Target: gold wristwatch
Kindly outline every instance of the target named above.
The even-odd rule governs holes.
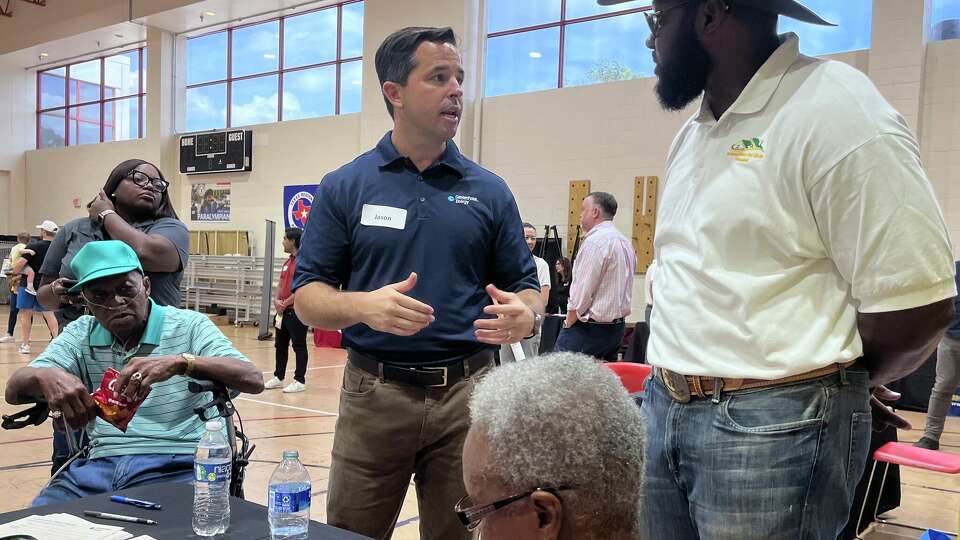
[[[186,366],[183,375],[186,376],[192,376],[196,356],[192,354],[184,352],[180,355],[186,362]]]

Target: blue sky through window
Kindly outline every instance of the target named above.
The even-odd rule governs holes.
[[[184,126],[189,131],[226,128],[228,106],[231,127],[336,114],[337,95],[340,91],[340,113],[359,112],[361,102],[362,64],[359,60],[340,64],[341,82],[337,88],[337,63],[347,58],[359,58],[363,53],[363,30],[364,2],[356,2],[288,16],[279,19],[187,39],[187,82]],[[338,14],[342,14],[340,29],[341,53],[337,58]],[[230,73],[227,73],[227,53],[231,54]],[[283,94],[279,93],[279,77],[283,77]]]
[[[226,128],[226,83],[194,88],[187,88],[186,93],[186,121],[185,126],[187,131],[199,131],[222,128]]]
[[[628,15],[568,25],[566,31],[564,59],[564,86],[573,86],[652,76],[654,68],[651,52],[644,44],[649,34],[649,28],[642,12]]]
[[[487,0],[486,13],[487,32],[491,33],[518,28],[559,21],[561,12],[561,0]]]
[[[572,86],[632,78],[653,76],[652,56],[644,43],[650,32],[641,12],[585,22],[565,23],[565,41],[563,55],[563,86]],[[559,51],[559,28],[550,28],[491,37],[487,41],[485,96],[492,96],[556,88]],[[871,43],[872,19],[872,0],[801,0],[803,4],[838,26],[822,27],[784,18],[780,19],[780,31],[798,33],[802,50],[807,55],[821,55],[869,48]],[[542,24],[559,23],[561,0],[487,0],[487,33],[492,34]],[[613,6],[598,6],[595,0],[566,0],[565,21],[649,6],[651,0],[635,0]],[[953,11],[960,12],[960,0],[934,0],[935,4],[954,5]],[[940,11],[952,9],[941,6]]]
[[[223,32],[195,38],[187,40],[187,85],[218,80],[225,79],[227,74],[227,35],[224,31]]]
[[[254,78],[235,81],[232,86],[231,121],[231,126],[241,126],[264,123],[276,122],[278,118],[278,80],[276,75]]]
[[[872,0],[847,0],[840,2],[833,0],[802,0],[803,4],[825,19],[837,25],[836,27],[819,26],[781,17],[779,27],[780,32],[794,32],[799,36],[801,52],[812,56],[870,48],[872,25]]]
[[[271,21],[265,23],[239,28],[233,31],[232,50],[232,77],[240,77],[277,70],[279,65],[279,21]]]
[[[335,111],[336,87],[336,65],[322,67],[289,72],[284,75],[283,108],[283,119],[288,120],[333,115]]]
[[[342,9],[342,28],[341,51],[341,58],[362,57],[363,35],[364,2],[355,3],[344,5]]]
[[[336,60],[336,52],[337,8],[331,8],[285,19],[284,27],[284,68],[290,68]]]
[[[960,35],[960,22],[946,22],[960,20],[960,0],[932,0],[932,10],[930,22],[934,33],[933,39],[956,39],[955,37],[943,36],[942,33],[948,30],[948,24],[952,32],[951,36],[955,36]]]
[[[559,63],[559,28],[551,28],[497,37],[488,39],[487,44],[485,95],[489,97],[500,95],[549,89],[557,86]]]
[[[362,73],[363,61],[355,61],[342,64],[341,69],[341,87],[340,110],[341,114],[357,113],[361,111]]]

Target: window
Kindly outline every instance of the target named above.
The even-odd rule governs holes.
[[[140,48],[118,54],[37,72],[37,110],[36,145],[38,149],[142,138],[144,131],[146,64],[146,48]]]
[[[960,0],[932,0],[932,7],[931,21],[932,29],[932,40],[960,39]]]
[[[336,5],[187,39],[185,126],[187,131],[198,131],[298,119],[359,112],[362,77],[362,52],[364,4],[362,0],[353,0]]]
[[[492,96],[653,76],[654,67],[651,54],[645,45],[649,29],[642,12],[651,9],[651,0],[635,0],[611,6],[601,6],[594,0],[487,0],[487,38],[485,96]]]
[[[803,4],[828,21],[838,25],[834,27],[812,25],[784,17],[780,17],[779,32],[795,32],[800,38],[800,47],[803,54],[814,56],[849,51],[867,49],[871,46],[873,0],[847,0],[843,2],[832,0],[804,0]]]

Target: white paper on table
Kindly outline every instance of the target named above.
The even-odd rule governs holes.
[[[87,521],[82,518],[68,514],[51,514],[45,516],[33,515],[0,526],[0,535],[25,534],[32,536],[40,540],[62,540],[66,538],[73,540],[129,540],[133,535],[125,531],[119,526],[103,525]]]

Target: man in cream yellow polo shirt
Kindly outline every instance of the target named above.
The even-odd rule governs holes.
[[[647,426],[644,537],[655,539],[835,539],[844,526],[868,454],[873,402],[878,422],[897,420],[886,407],[871,401],[871,389],[906,375],[928,357],[950,319],[955,292],[951,247],[942,215],[920,163],[918,143],[908,127],[864,74],[845,64],[802,56],[796,34],[777,35],[777,16],[784,15],[817,24],[829,24],[793,0],[655,0],[648,15],[658,79],[657,94],[666,109],[679,110],[702,95],[701,109],[684,125],[669,151],[655,239],[657,308],[653,311],[648,359],[657,369],[642,406]]]

